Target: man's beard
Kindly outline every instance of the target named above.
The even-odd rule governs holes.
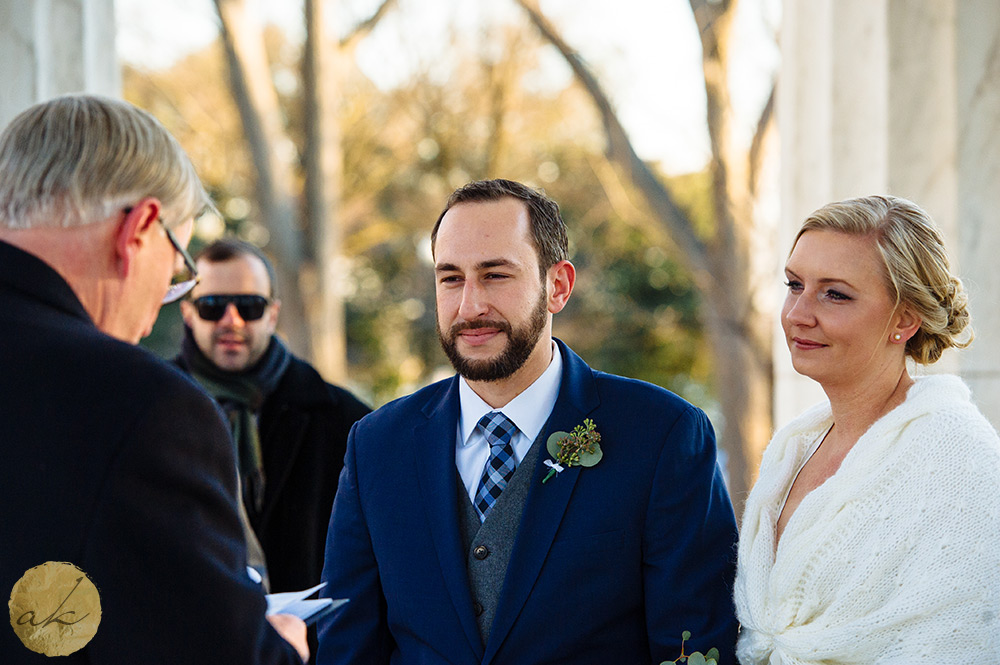
[[[443,349],[458,374],[471,381],[498,381],[510,377],[524,365],[539,340],[547,322],[547,298],[545,289],[543,289],[535,307],[525,325],[515,329],[506,321],[477,320],[453,325],[445,336],[438,323],[439,338]],[[496,358],[485,360],[470,360],[458,352],[456,339],[461,331],[478,328],[494,328],[506,334],[508,343]]]

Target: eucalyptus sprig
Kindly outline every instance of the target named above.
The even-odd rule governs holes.
[[[660,662],[660,665],[675,665],[678,663],[686,663],[686,665],[718,665],[719,653],[718,649],[714,647],[710,649],[704,654],[697,651],[690,654],[685,654],[684,647],[686,641],[690,639],[691,635],[690,631],[683,631],[682,635],[681,652],[680,656],[673,660]]]
[[[601,436],[596,430],[596,426],[592,420],[586,418],[582,425],[578,425],[569,433],[560,431],[552,434],[547,441],[546,448],[555,461],[549,460],[544,461],[550,468],[549,473],[542,479],[543,483],[561,471],[574,466],[590,467],[595,465],[603,458],[603,453],[599,444]]]

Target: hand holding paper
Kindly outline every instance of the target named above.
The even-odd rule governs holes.
[[[326,583],[322,583],[311,588],[300,591],[269,594],[265,596],[267,603],[266,615],[279,614],[290,614],[303,620],[307,625],[311,625],[317,620],[347,602],[347,599],[333,599],[327,598],[307,599],[307,597],[319,591]]]

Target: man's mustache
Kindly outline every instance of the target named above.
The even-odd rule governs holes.
[[[484,328],[494,328],[509,335],[512,331],[512,327],[508,322],[504,321],[474,320],[476,321],[457,323],[450,327],[449,332],[450,339],[454,339],[461,331]]]
[[[245,334],[241,332],[233,330],[219,330],[212,333],[212,342],[218,342],[223,338],[230,340],[242,342],[246,343],[247,339]]]

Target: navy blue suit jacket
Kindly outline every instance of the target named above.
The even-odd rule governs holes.
[[[670,392],[650,384],[594,371],[560,341],[564,367],[558,400],[541,436],[544,442],[553,431],[570,431],[589,417],[602,437],[603,460],[592,468],[572,467],[542,485],[547,455],[543,450],[533,475],[488,643],[483,645],[477,627],[460,536],[455,451],[459,404],[457,378],[442,381],[383,407],[357,424],[352,432],[328,533],[323,595],[350,598],[350,602],[320,622],[320,665],[426,664],[491,665],[571,664],[624,665],[658,663],[679,656],[682,631],[693,633],[686,652],[718,646],[725,664],[734,663],[735,621],[731,600],[737,534],[733,511],[717,465],[713,428],[703,412]]]

